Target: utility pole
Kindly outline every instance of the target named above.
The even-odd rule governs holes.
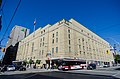
[[[36,19],[35,17],[34,24],[34,29],[33,33],[34,31],[33,38],[35,35],[35,31],[36,23]]]
[[[114,55],[116,55],[116,45],[115,43],[113,47],[114,51]]]

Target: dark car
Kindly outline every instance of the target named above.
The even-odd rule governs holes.
[[[88,65],[87,69],[90,70],[96,69],[96,64],[92,63]]]
[[[20,66],[19,71],[25,71],[26,69],[26,67],[22,66]]]
[[[27,68],[22,65],[18,65],[20,66],[16,66],[16,70],[23,71],[27,70],[25,69]]]

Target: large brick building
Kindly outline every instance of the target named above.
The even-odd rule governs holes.
[[[19,43],[19,46],[17,54],[17,59],[15,60],[29,60],[31,59],[35,61],[36,60],[41,60],[43,64],[44,63],[46,62],[44,61],[49,59],[48,53],[49,54],[51,54],[51,59],[68,58],[73,58],[86,60],[87,63],[93,62],[93,61],[97,63],[99,65],[104,64],[106,63],[111,65],[114,60],[113,58],[113,54],[108,50],[110,50],[110,46],[108,42],[103,39],[88,29],[73,19],[70,19],[69,21],[62,19],[64,20],[62,20],[58,22],[53,25],[49,25],[49,24],[42,28],[37,29],[37,30],[28,36]]]

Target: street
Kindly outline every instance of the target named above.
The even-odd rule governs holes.
[[[72,73],[62,72],[52,71],[54,72],[45,72],[33,73],[21,74],[7,75],[0,75],[0,79],[117,79],[109,76],[99,76],[95,75],[97,76],[93,75],[95,76],[91,75],[79,74]]]
[[[7,71],[3,73],[0,74],[0,79],[120,79],[120,71],[118,70],[114,70],[119,67],[111,67],[109,68],[101,68],[94,70],[84,70],[86,69],[82,70],[76,70],[64,71],[60,71],[56,69],[52,70],[40,69],[28,69],[25,71]]]

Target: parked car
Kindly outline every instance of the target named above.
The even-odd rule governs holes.
[[[15,71],[15,66],[13,65],[8,65],[7,67],[7,71]]]
[[[110,66],[106,64],[102,66],[105,68],[108,67],[110,67]]]
[[[26,69],[26,67],[22,66],[20,66],[19,69],[19,71],[25,71]]]
[[[88,65],[87,68],[89,70],[97,69],[96,68],[96,64],[92,63]]]
[[[27,70],[25,69],[27,68],[22,65],[18,65],[20,66],[16,66],[16,70],[23,71]]]

